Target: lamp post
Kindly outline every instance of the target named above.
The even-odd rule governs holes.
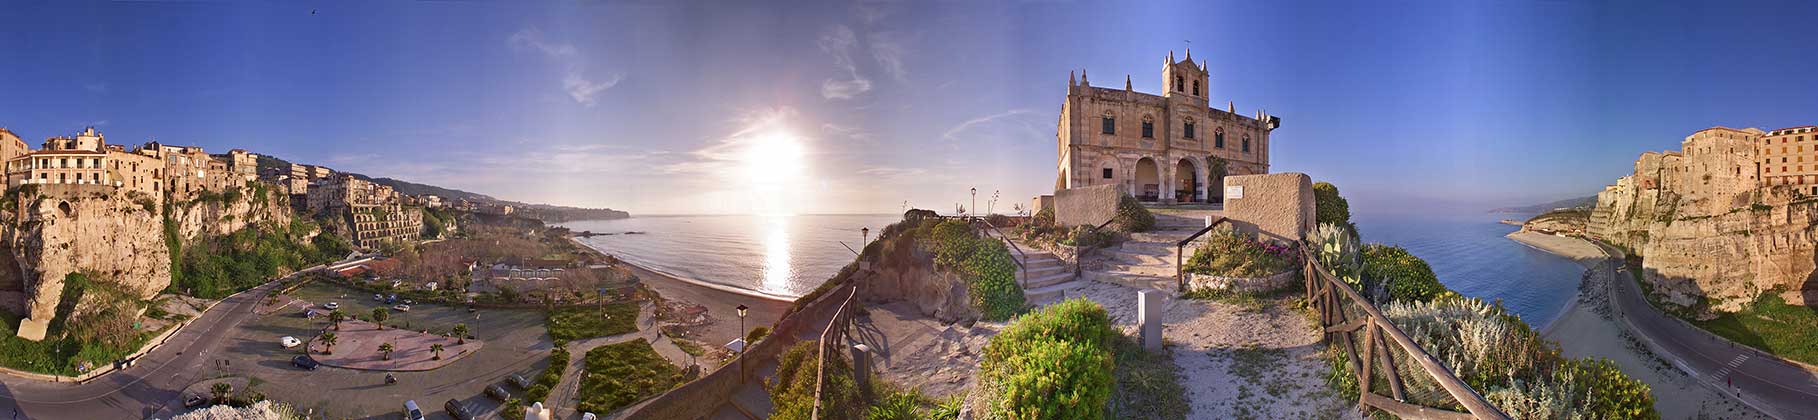
[[[976,200],[977,188],[974,187],[970,189],[971,195],[971,205],[969,208],[976,212]]]
[[[868,227],[861,227],[862,238],[861,245],[861,251],[868,243],[868,231],[869,231]]]
[[[742,356],[746,351],[750,343],[745,339],[746,335],[744,324],[745,317],[749,308],[742,304],[736,307],[738,318],[739,316],[740,326],[737,339],[741,341],[742,344],[739,350],[739,369],[741,384],[745,379],[745,370],[743,366],[745,362]]]

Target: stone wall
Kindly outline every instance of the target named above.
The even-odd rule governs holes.
[[[1097,226],[1110,220],[1116,215],[1118,203],[1124,193],[1123,188],[1115,183],[1088,187],[1074,188],[1057,191],[1055,197],[1055,221],[1058,226],[1069,227],[1080,225]]]
[[[1285,241],[1299,241],[1307,236],[1316,223],[1314,201],[1310,177],[1301,173],[1281,173],[1277,174],[1230,176],[1225,179],[1225,197],[1224,212],[1230,223],[1241,231],[1255,233],[1262,237]]]

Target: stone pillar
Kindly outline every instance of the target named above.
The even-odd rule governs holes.
[[[1157,290],[1140,290],[1138,294],[1138,321],[1140,342],[1145,349],[1151,351],[1159,351],[1163,348],[1162,332],[1163,326],[1161,304],[1161,292]]]
[[[869,381],[871,377],[871,368],[870,351],[869,347],[863,344],[857,344],[851,347],[851,356],[857,389],[864,390],[870,389],[869,385]]]

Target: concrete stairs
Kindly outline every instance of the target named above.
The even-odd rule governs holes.
[[[1027,269],[1018,271],[1016,275],[1017,282],[1024,287],[1025,299],[1030,302],[1039,302],[1057,300],[1066,290],[1079,286],[1082,282],[1077,281],[1077,274],[1074,266],[1068,264],[1049,252],[1036,251],[1020,255],[1012,255]]]

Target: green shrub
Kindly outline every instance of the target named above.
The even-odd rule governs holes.
[[[1094,302],[1082,298],[1069,300],[1023,316],[992,339],[986,347],[980,364],[979,377],[990,418],[1032,419],[1037,418],[1102,419],[1114,382],[1114,365],[1112,341],[1117,336],[1104,309]]]
[[[1156,222],[1154,216],[1134,197],[1126,194],[1120,198],[1114,220],[1118,230],[1124,232],[1145,232],[1153,229]]]
[[[1315,198],[1316,220],[1319,224],[1332,224],[1345,227],[1355,232],[1355,226],[1351,220],[1351,214],[1349,210],[1348,200],[1342,197],[1337,187],[1329,182],[1318,182],[1312,186]]]
[[[746,343],[755,343],[767,336],[770,332],[770,327],[760,326],[755,328],[754,328],[746,335]]]
[[[669,390],[681,382],[682,372],[656,352],[645,339],[640,338],[632,341],[597,347],[585,355],[585,371],[581,381],[579,410],[599,413],[608,413],[643,399]]]
[[[1430,267],[1425,261],[1407,252],[1403,247],[1371,244],[1362,248],[1363,268],[1363,276],[1368,285],[1378,285],[1386,291],[1388,300],[1422,302],[1432,300],[1450,291],[1440,283]]]
[[[1016,265],[1008,249],[1001,241],[979,235],[965,222],[957,220],[946,220],[929,227],[917,227],[916,232],[925,231],[921,245],[933,253],[935,264],[961,273],[966,278],[971,305],[987,320],[1006,320],[1020,311],[1026,302],[1021,288],[1015,281]]]
[[[799,342],[785,353],[778,365],[775,377],[768,383],[774,410],[769,419],[774,420],[805,420],[810,418],[814,403],[818,364],[818,341],[808,340]],[[863,417],[865,410],[861,395],[854,381],[851,366],[844,358],[835,356],[829,359],[825,365],[821,418],[850,419]]]
[[[871,406],[866,415],[866,420],[918,420],[921,402],[917,394],[905,392],[899,392],[884,396],[877,404]]]
[[[1254,236],[1226,227],[1213,230],[1202,236],[1203,244],[1197,248],[1182,269],[1188,272],[1225,277],[1263,277],[1277,274],[1299,267],[1298,253],[1291,247],[1259,240]]]

